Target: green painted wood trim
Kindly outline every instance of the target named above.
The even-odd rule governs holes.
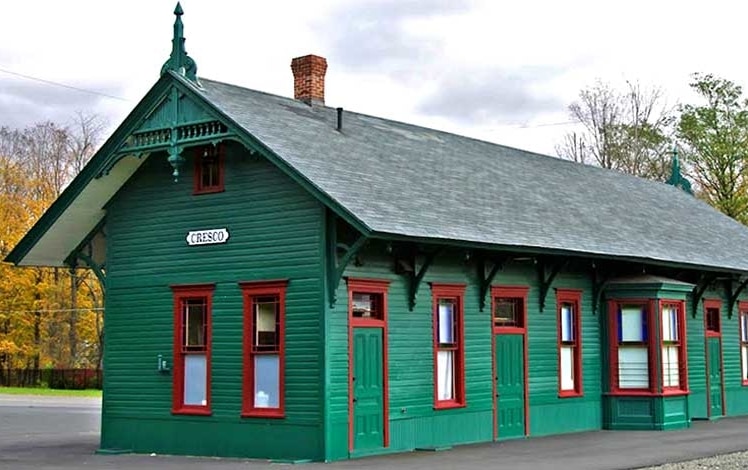
[[[547,296],[553,282],[559,273],[567,266],[569,261],[567,258],[561,261],[557,261],[550,264],[550,271],[546,277],[546,262],[542,259],[538,264],[538,271],[540,292],[539,299],[539,310],[541,314],[544,310]]]
[[[740,270],[727,267],[673,262],[632,256],[623,256],[577,251],[529,246],[523,246],[496,244],[444,238],[434,238],[419,236],[412,236],[386,232],[372,231],[368,235],[373,239],[388,241],[407,241],[413,243],[418,243],[472,249],[482,249],[496,252],[519,253],[526,255],[546,255],[567,256],[582,259],[623,261],[665,267],[685,269],[718,273],[733,273],[748,274],[748,270]]]
[[[728,280],[726,285],[728,297],[728,309],[727,311],[728,319],[732,318],[735,306],[736,305],[741,294],[748,285],[748,277],[745,280],[741,282],[735,290],[732,289],[733,285],[733,280]]]
[[[337,217],[329,213],[325,220],[326,260],[327,273],[328,298],[330,308],[334,307],[337,299],[337,290],[346,268],[351,261],[369,240],[364,234],[360,234],[351,246],[337,242]],[[337,254],[339,248],[345,250],[342,257],[339,261]]]
[[[478,274],[478,278],[480,282],[479,303],[479,310],[483,313],[486,303],[486,298],[490,289],[490,287],[495,277],[504,267],[508,259],[507,257],[493,259],[493,266],[487,275],[486,272],[486,257],[480,257],[477,264]]]
[[[696,318],[698,313],[699,307],[704,294],[710,285],[716,277],[715,275],[707,273],[703,273],[697,285],[693,288],[692,295],[692,318]]]
[[[111,154],[115,152],[126,138],[140,122],[151,111],[153,102],[161,98],[174,80],[172,74],[165,74],[158,80],[135,107],[122,123],[105,142],[88,163],[20,241],[6,257],[4,261],[19,264],[33,247],[57,220],[76,198],[90,181],[94,179],[102,170]]]
[[[106,217],[105,217],[95,225],[95,226],[86,236],[81,242],[68,256],[65,260],[65,264],[69,266],[76,262],[76,258],[78,258],[80,253],[82,253],[84,248],[88,246],[88,245],[100,230],[103,234],[103,229],[105,225],[106,221]]]
[[[198,101],[211,108],[229,128],[233,132],[239,137],[239,142],[249,149],[258,152],[267,159],[298,184],[308,191],[314,197],[361,233],[367,236],[371,235],[371,229],[362,221],[356,217],[343,206],[321,190],[310,180],[304,175],[299,172],[277,154],[221,110],[215,106],[201,93],[199,88],[176,73],[169,71],[168,75],[172,76],[181,86],[183,91],[188,92]]]
[[[417,292],[426,274],[436,258],[442,250],[440,247],[426,254],[424,262],[419,269],[417,265],[416,255],[412,255],[411,264],[412,270],[407,272],[408,280],[408,306],[410,311],[414,310],[416,303]]]

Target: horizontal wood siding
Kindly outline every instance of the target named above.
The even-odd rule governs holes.
[[[465,260],[464,253],[446,252],[438,256],[426,274],[417,294],[414,311],[408,309],[408,282],[406,276],[393,273],[393,257],[385,255],[385,246],[372,242],[359,256],[360,266],[348,266],[344,276],[389,280],[388,315],[390,450],[419,449],[493,440],[492,340],[490,298],[484,311],[479,310],[479,285],[475,260]],[[555,292],[551,288],[543,314],[538,311],[538,268],[530,262],[515,262],[496,275],[493,285],[529,285],[530,409],[531,434],[536,435],[602,428],[599,318],[592,315],[591,303],[592,295],[589,274],[561,273],[551,287],[584,289],[582,301],[584,397],[558,399],[558,381]],[[465,316],[466,408],[435,410],[433,399],[434,378],[432,341],[433,321],[430,282],[439,283],[465,283]],[[334,460],[347,457],[348,397],[347,288],[343,280],[337,291],[338,303],[328,311],[329,403],[330,422],[328,459]]]
[[[193,163],[189,149],[179,182],[173,182],[165,154],[153,154],[107,206],[108,278],[106,321],[104,421],[102,443],[103,448],[131,448],[145,452],[197,453],[195,449],[213,450],[204,441],[214,437],[224,455],[287,458],[291,453],[299,458],[322,459],[320,306],[322,302],[322,205],[270,164],[249,154],[238,144],[227,148],[224,193],[193,195],[192,173]],[[238,281],[289,279],[286,300],[286,346],[285,389],[286,419],[241,418],[243,304]],[[215,283],[212,317],[212,417],[171,416],[172,376],[156,372],[156,358],[160,353],[172,366],[173,300],[170,284]],[[230,233],[229,242],[221,245],[186,246],[187,231],[225,227]],[[264,439],[260,436],[280,436],[284,429],[296,436],[292,450],[285,443],[288,439]],[[179,433],[180,440],[173,440],[168,433]]]

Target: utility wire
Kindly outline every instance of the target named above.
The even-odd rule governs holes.
[[[39,82],[45,84],[64,88],[81,92],[100,96],[112,99],[128,102],[131,100],[97,91],[81,88],[66,84],[45,79],[12,71],[6,69],[0,68],[0,72],[15,76],[29,80]]]

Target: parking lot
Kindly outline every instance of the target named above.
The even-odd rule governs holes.
[[[443,452],[416,452],[325,464],[309,464],[305,467],[376,469],[397,468],[407,470],[469,469],[510,468],[514,470],[572,469],[613,469],[636,468],[668,462],[685,460],[748,449],[748,417],[708,422],[696,422],[690,430],[659,432],[638,431],[592,432],[457,447]],[[0,469],[144,469],[278,469],[278,464],[255,460],[139,455],[95,455],[98,444],[100,409],[100,399],[71,398],[24,397],[0,395]]]

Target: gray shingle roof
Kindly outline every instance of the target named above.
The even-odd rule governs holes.
[[[374,232],[408,236],[484,243],[497,245],[641,259],[748,272],[748,229],[686,193],[669,185],[435,130],[345,111],[342,132],[336,131],[336,109],[310,106],[298,101],[209,80],[203,79],[201,94]]]

